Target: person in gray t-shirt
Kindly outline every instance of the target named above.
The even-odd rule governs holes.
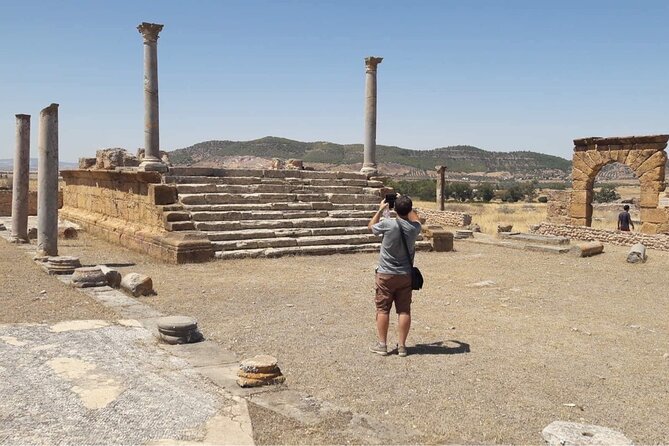
[[[405,343],[410,328],[411,320],[410,308],[412,291],[411,284],[411,277],[412,259],[415,253],[415,242],[421,230],[421,225],[417,214],[412,208],[412,200],[407,196],[398,196],[395,202],[395,209],[399,218],[380,218],[389,206],[384,199],[381,203],[379,209],[369,222],[368,227],[372,233],[382,238],[378,267],[376,271],[376,321],[378,336],[378,343],[369,349],[373,352],[385,356],[387,352],[387,335],[389,324],[389,313],[394,302],[398,318],[398,353],[401,357],[407,355]],[[400,231],[404,234],[406,244],[405,248]],[[407,255],[407,247],[410,254],[410,258]]]

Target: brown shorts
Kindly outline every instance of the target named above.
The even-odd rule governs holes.
[[[375,301],[377,313],[381,313],[388,314],[394,301],[396,313],[410,313],[410,307],[412,300],[411,274],[401,275],[396,275],[376,273],[376,292]]]

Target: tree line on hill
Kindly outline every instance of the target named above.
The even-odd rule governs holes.
[[[445,182],[443,194],[445,201],[450,199],[462,202],[478,201],[483,202],[489,202],[493,200],[499,200],[503,202],[534,201],[547,202],[547,197],[539,194],[542,189],[563,190],[567,188],[567,183],[553,183],[540,185],[537,180],[523,182],[512,181],[496,183],[484,182],[472,185],[466,182]],[[398,192],[423,201],[436,201],[436,180],[430,179],[409,181],[405,180],[391,180],[386,183]],[[599,203],[613,202],[621,198],[617,192],[615,185],[605,184],[593,193],[593,201]]]

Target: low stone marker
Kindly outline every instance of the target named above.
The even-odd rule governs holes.
[[[28,229],[28,237],[30,240],[34,240],[37,239],[37,229],[36,227],[32,227]]]
[[[639,242],[631,247],[630,251],[627,257],[627,263],[641,263],[645,262],[647,258],[646,253],[646,249],[644,245]]]
[[[497,228],[497,232],[511,232],[513,228],[513,225],[498,225]]]
[[[432,246],[434,251],[439,252],[448,252],[453,251],[453,243],[454,237],[453,233],[445,230],[432,230],[431,233]]]
[[[73,274],[76,268],[80,268],[81,264],[78,257],[68,256],[53,256],[48,258],[42,263],[42,267],[50,274]]]
[[[122,280],[122,276],[120,272],[105,265],[98,265],[103,274],[105,275],[108,285],[113,288],[119,288]]]
[[[600,242],[594,241],[581,244],[575,245],[570,250],[575,256],[580,257],[587,257],[592,256],[603,253],[604,249],[604,245]]]
[[[62,239],[77,239],[78,237],[78,232],[76,228],[69,226],[67,227],[59,227],[58,232],[58,237]]]
[[[282,374],[278,365],[277,359],[268,355],[259,355],[245,360],[240,363],[237,382],[240,387],[255,387],[278,384],[285,382],[285,378]]]
[[[137,273],[129,273],[122,278],[120,286],[123,290],[135,297],[143,296],[147,296],[155,294],[152,283],[152,279],[145,275]]]
[[[542,434],[544,439],[549,446],[592,446],[596,445],[603,446],[618,446],[633,445],[633,442],[620,432],[605,427],[560,421],[554,421],[543,429]]]
[[[196,319],[186,316],[169,316],[158,319],[158,331],[160,339],[164,342],[170,344],[183,344],[199,342],[203,340],[203,335],[199,332]]]
[[[107,280],[104,274],[99,267],[95,266],[96,267],[81,267],[74,270],[71,280],[71,285],[78,288],[95,287],[103,286],[107,285]]]

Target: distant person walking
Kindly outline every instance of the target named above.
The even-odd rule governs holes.
[[[393,206],[399,218],[385,218],[381,221],[381,217],[389,206],[385,199],[381,203],[379,209],[369,222],[368,227],[371,232],[382,237],[378,267],[376,271],[376,293],[375,298],[378,341],[370,350],[375,353],[384,356],[388,355],[387,338],[389,323],[389,313],[394,301],[398,322],[398,355],[402,357],[407,356],[406,341],[411,323],[412,285],[411,281],[412,259],[408,257],[400,231],[402,231],[409,252],[412,257],[415,253],[415,241],[421,230],[421,225],[417,214],[412,208],[412,200],[407,196],[397,196]]]
[[[634,225],[631,218],[629,211],[630,208],[629,205],[624,205],[623,210],[618,217],[618,230],[623,231],[630,231],[630,227],[634,230]]]

